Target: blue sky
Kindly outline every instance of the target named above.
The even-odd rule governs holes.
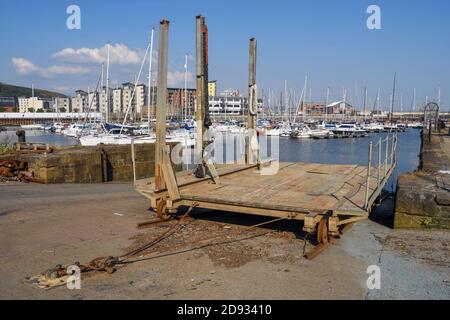
[[[313,100],[324,99],[327,86],[331,88],[331,99],[340,99],[345,86],[352,101],[362,101],[364,86],[368,87],[370,99],[374,100],[378,86],[382,92],[383,105],[386,106],[392,86],[393,73],[397,71],[398,100],[403,92],[405,109],[410,108],[413,88],[417,87],[417,101],[422,103],[426,96],[436,98],[439,85],[442,92],[442,99],[447,109],[450,103],[450,0],[413,1],[401,0],[378,1],[350,0],[280,1],[189,0],[175,1],[116,0],[106,1],[29,1],[17,0],[2,3],[2,13],[10,18],[0,20],[0,34],[3,43],[0,50],[0,81],[29,86],[34,83],[36,87],[57,90],[70,94],[77,89],[94,88],[100,71],[100,63],[97,59],[106,43],[121,44],[117,49],[117,58],[111,65],[111,84],[132,81],[139,68],[139,61],[148,43],[150,29],[163,18],[170,20],[169,57],[170,81],[172,85],[181,85],[185,53],[195,54],[195,15],[205,14],[210,34],[210,78],[218,81],[219,90],[234,87],[245,91],[247,78],[248,39],[255,36],[258,41],[258,63],[257,76],[259,88],[270,88],[278,92],[284,89],[284,80],[300,94],[306,73],[308,74]],[[381,7],[382,30],[367,30],[367,8],[371,3]],[[81,30],[68,30],[66,9],[71,3],[81,7]],[[194,70],[193,61],[189,61],[190,71]],[[71,51],[61,51],[68,48],[75,49]],[[79,48],[89,48],[85,52]]]

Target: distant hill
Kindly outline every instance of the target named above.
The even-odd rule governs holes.
[[[32,97],[32,89],[30,88],[12,85],[0,82],[0,96],[5,97]],[[66,97],[66,95],[60,93],[44,90],[39,89],[35,89],[35,97],[47,98]]]

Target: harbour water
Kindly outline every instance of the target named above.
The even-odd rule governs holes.
[[[47,143],[53,146],[59,146],[57,147],[66,146],[74,146],[79,145],[78,139],[59,134],[54,134],[46,131],[40,130],[26,130],[26,141],[32,143]],[[13,144],[17,141],[16,130],[9,130],[0,132],[0,143],[4,141],[8,142],[9,144]]]
[[[388,133],[372,133],[370,137],[362,138],[332,139],[323,139],[319,140],[309,139],[300,139],[280,138],[280,161],[343,164],[352,164],[367,165],[368,159],[368,150],[370,140],[375,145],[378,141],[380,137],[384,139]],[[415,129],[408,129],[407,131],[398,133],[397,154],[397,167],[394,174],[387,185],[389,191],[393,191],[398,173],[410,172],[415,171],[419,165],[419,158],[421,141],[420,134],[421,130]],[[376,160],[377,150],[374,149],[374,156]],[[384,149],[381,154],[384,156]]]
[[[333,139],[295,139],[279,137],[280,161],[293,162],[328,163],[337,164],[350,164],[367,165],[369,141],[373,141],[374,146],[380,137],[384,139],[388,133],[372,133],[369,137],[361,138]],[[414,129],[408,129],[407,131],[398,133],[397,156],[397,168],[394,175],[388,185],[389,190],[395,189],[395,183],[398,173],[409,172],[416,170],[419,164],[420,143],[420,130]],[[34,142],[47,143],[57,146],[68,146],[79,145],[78,140],[64,135],[55,134],[39,130],[28,130],[26,132],[27,142]],[[17,138],[14,131],[5,131],[0,133],[0,141],[7,139],[12,143],[16,142]],[[376,157],[376,150],[374,150],[374,156]]]

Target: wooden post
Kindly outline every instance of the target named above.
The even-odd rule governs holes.
[[[433,121],[429,120],[428,129],[428,141],[431,142],[432,125],[432,122]]]
[[[197,134],[196,136],[195,155],[195,159],[196,163],[200,165],[202,161],[203,153],[203,131],[204,126],[203,121],[203,108],[204,110],[203,101],[204,88],[203,81],[203,72],[202,63],[203,59],[202,52],[202,31],[201,33],[202,26],[202,22],[204,22],[204,18],[201,16],[197,16],[196,19],[196,102],[197,102],[195,115],[197,127],[196,125]]]
[[[158,63],[157,86],[156,124],[155,162],[155,186],[157,190],[164,189],[165,187],[165,182],[162,173],[162,166],[164,158],[164,154],[166,151],[166,129],[167,107],[167,76],[168,54],[168,43],[169,21],[163,19],[160,23],[158,50]]]
[[[393,151],[394,166],[395,166],[397,162],[396,161],[396,156],[397,140],[397,134],[395,134],[394,139],[395,143]]]
[[[256,55],[257,43],[255,38],[251,38],[249,45],[249,68],[248,91],[248,117],[247,122],[248,136],[248,140],[247,144],[246,153],[247,164],[254,164],[254,160],[253,149],[254,148],[253,144],[256,137],[255,126],[255,118],[257,114],[256,87]]]
[[[368,209],[368,205],[370,186],[371,165],[372,159],[372,152],[373,146],[371,141],[369,144],[368,167],[367,170],[366,186],[365,201],[365,205],[366,209]]]
[[[394,164],[394,147],[395,139],[395,135],[392,136],[391,149],[391,153],[390,168],[392,168]]]
[[[132,138],[131,141],[131,154],[133,170],[133,185],[135,188],[136,184],[136,170],[135,155],[135,151],[134,138]]]
[[[208,142],[206,137],[206,133],[211,124],[209,116],[208,81],[208,31],[204,16],[200,15],[196,17],[196,100],[197,104],[196,111],[196,115],[197,133],[195,151],[195,161],[197,165],[195,172],[196,177],[203,178],[206,174],[206,168],[205,161],[203,158],[205,149]]]
[[[381,183],[381,165],[382,147],[382,140],[383,139],[379,138],[378,147],[378,187]]]
[[[385,158],[384,171],[384,175],[386,176],[388,171],[387,167],[388,165],[388,161],[389,145],[389,137],[387,136],[385,140],[386,145],[385,154]]]

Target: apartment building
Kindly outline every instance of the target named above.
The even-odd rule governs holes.
[[[53,105],[53,100],[50,98],[46,98],[32,97],[28,98],[24,97],[18,97],[19,112],[35,112],[39,110],[48,111],[50,111]]]
[[[28,112],[29,108],[30,108],[29,103],[29,99],[25,97],[20,97],[18,98],[19,112],[24,113],[24,112]]]
[[[174,114],[184,114],[187,106],[187,114],[192,114],[194,110],[195,106],[196,93],[196,89],[186,89],[186,98],[185,97],[185,88],[168,88],[167,102],[169,109],[169,113]],[[187,104],[185,100],[187,97]]]
[[[112,110],[114,114],[120,114],[123,112],[122,105],[122,99],[123,101],[122,92],[122,88],[117,88],[112,90]]]
[[[57,110],[55,111],[63,112],[61,111],[68,112],[71,110],[71,104],[70,106],[71,99],[69,98],[55,98],[55,105]]]
[[[108,109],[108,103],[109,105],[109,110],[111,113],[111,105],[113,105],[113,90],[109,89],[109,91],[105,85],[101,90],[99,94],[99,102],[98,111],[104,114],[106,114],[106,113]]]
[[[216,96],[217,92],[217,81],[213,80],[215,81],[209,81],[208,84],[208,95],[211,96]]]
[[[122,112],[126,112],[127,109],[130,105],[130,109],[129,111],[130,113],[134,113],[135,107],[135,97],[132,98],[132,96],[134,88],[134,84],[133,84],[129,82],[122,84]]]
[[[245,114],[248,109],[248,101],[247,97],[241,96],[238,90],[234,89],[228,89],[216,96],[209,96],[209,102],[208,100],[209,107],[209,111],[214,114],[226,113],[229,114]],[[263,106],[263,99],[257,99],[257,109],[261,110]]]
[[[89,107],[86,109],[91,111],[89,112],[97,112],[99,108],[99,96],[98,92],[89,92],[88,95],[88,102],[87,106]]]
[[[147,104],[147,86],[146,86],[142,84],[136,86],[135,99],[134,98],[135,104],[135,112],[138,114],[142,114],[143,109]]]
[[[83,112],[83,111],[88,109],[89,105],[88,104],[88,100],[89,98],[88,93],[82,90],[78,90],[75,92],[75,96],[71,98],[71,99],[72,112]]]

